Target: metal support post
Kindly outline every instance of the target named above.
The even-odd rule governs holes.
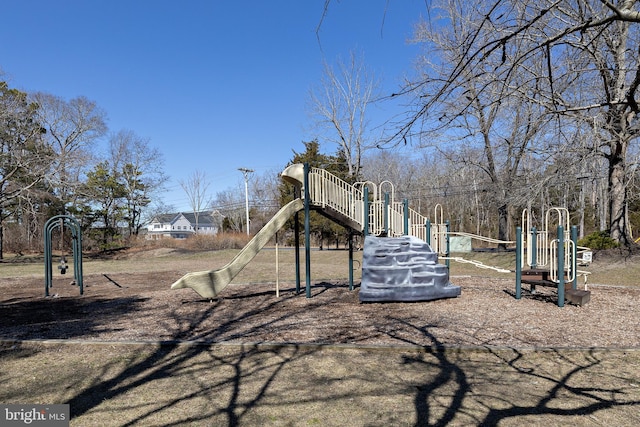
[[[369,188],[365,185],[363,189],[363,216],[364,214],[363,223],[363,236],[367,236],[369,233],[369,216],[370,212],[369,193]]]
[[[516,227],[516,288],[515,297],[517,300],[521,299],[521,289],[522,267],[522,231],[521,227]]]
[[[299,212],[296,212],[294,218],[294,229],[295,251],[295,270],[296,290],[296,294],[299,294],[301,289],[300,270],[300,239]]]
[[[409,204],[408,199],[404,199],[403,202],[403,226],[404,230],[403,234],[406,235],[404,236],[409,235]]]
[[[305,222],[305,259],[306,281],[306,297],[311,299],[310,260],[310,203],[309,180],[309,164],[304,162],[304,200]]]
[[[570,268],[573,274],[572,289],[577,290],[577,249],[578,231],[577,226],[571,226],[571,239],[573,243],[572,247],[571,266]]]
[[[425,223],[426,241],[429,246],[431,246],[431,224],[430,220],[427,219]]]
[[[349,254],[349,289],[351,292],[354,288],[353,261],[353,234],[352,230],[349,230],[348,244]]]
[[[445,220],[446,229],[445,240],[446,238],[445,244],[446,242],[446,264],[448,270],[450,267],[450,241],[449,237],[450,227],[450,222],[448,219],[446,222]]]
[[[564,227],[560,225],[557,229],[557,264],[558,286],[557,290],[558,298],[558,307],[563,307],[565,300],[565,273],[564,262],[565,250],[564,246],[565,242],[564,235]]]

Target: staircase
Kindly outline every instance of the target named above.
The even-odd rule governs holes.
[[[369,203],[368,221],[365,221],[365,213],[364,192],[356,186],[350,184],[323,169],[315,168],[310,168],[308,176],[308,188],[310,208],[316,210],[337,222],[353,230],[364,234],[365,223],[368,222],[368,235],[381,235],[385,233],[388,237],[406,235],[414,236],[425,241],[427,240],[425,225],[427,218],[411,208],[406,208],[404,203],[392,200],[387,203],[376,196]],[[282,174],[282,178],[286,181],[304,187],[304,164],[293,164],[285,169]],[[405,209],[408,209],[408,229],[404,230],[404,223]]]

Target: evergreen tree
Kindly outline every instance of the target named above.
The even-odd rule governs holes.
[[[98,164],[87,174],[87,179],[82,190],[83,194],[89,202],[95,204],[94,215],[96,220],[92,229],[100,237],[102,249],[108,249],[114,242],[119,235],[118,230],[118,226],[125,218],[126,207],[124,201],[127,194],[126,188],[120,178],[120,174],[110,168],[109,162],[105,161]]]
[[[306,151],[300,153],[293,151],[294,156],[289,165],[293,164],[308,163],[310,168],[317,168],[324,169],[342,179],[349,180],[348,166],[344,157],[339,154],[335,156],[322,153],[320,149],[320,144],[316,139],[308,142],[303,142]],[[322,249],[325,242],[331,243],[335,242],[337,246],[340,241],[345,242],[348,236],[348,230],[329,219],[316,212],[312,211],[309,218],[310,226],[310,233],[316,240]],[[292,184],[282,182],[279,187],[280,193],[280,201],[281,207],[294,199],[294,188]],[[287,228],[293,229],[293,218],[288,223]],[[304,212],[299,215],[300,221],[304,221]]]

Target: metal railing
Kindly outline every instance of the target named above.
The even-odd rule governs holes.
[[[444,254],[446,243],[446,227],[443,220],[441,204],[435,207],[435,216],[436,220],[431,227],[431,235],[427,237],[427,217],[410,208],[406,208],[404,202],[396,202],[393,186],[390,182],[385,181],[381,184],[389,187],[391,191],[383,194],[372,182],[363,182],[352,185],[323,169],[310,167],[308,180],[310,203],[321,208],[328,208],[344,216],[360,226],[359,231],[364,231],[365,218],[364,205],[364,193],[362,189],[365,185],[374,189],[370,194],[374,197],[369,203],[368,222],[369,226],[368,233],[374,235],[380,235],[385,233],[389,236],[411,235],[426,241],[432,241],[431,247],[436,251]],[[405,209],[407,210],[405,221]]]
[[[317,168],[311,168],[309,175],[309,191],[311,203],[322,208],[328,207],[364,227],[364,204],[362,191],[356,188],[352,185],[330,173],[325,170]]]
[[[553,207],[548,209],[545,215],[543,229],[537,229],[531,225],[530,212],[525,208],[522,213],[523,244],[521,246],[521,259],[526,260],[527,265],[532,268],[543,267],[548,267],[551,275],[550,279],[555,282],[559,281],[558,274],[558,235],[550,228],[554,225],[563,227],[563,265],[568,281],[573,281],[576,275],[576,260],[573,259],[576,248],[570,234],[570,218],[569,211],[565,208]]]

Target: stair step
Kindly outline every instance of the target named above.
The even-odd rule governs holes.
[[[582,306],[590,301],[590,294],[591,292],[587,290],[570,289],[565,291],[565,299],[570,302]]]

